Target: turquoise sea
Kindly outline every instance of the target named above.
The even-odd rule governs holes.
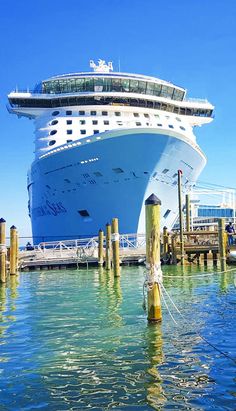
[[[163,324],[148,324],[142,305],[143,297],[144,267],[122,267],[121,279],[114,279],[112,274],[99,269],[22,273],[17,277],[11,277],[7,286],[0,286],[0,410],[51,410],[171,410],[236,410],[236,268],[223,273],[198,268],[194,266],[185,268],[167,266],[163,268],[165,289],[180,311],[180,316],[165,293],[167,304],[176,323],[172,319],[163,302]]]

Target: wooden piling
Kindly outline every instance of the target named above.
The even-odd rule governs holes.
[[[190,198],[189,194],[186,194],[186,198],[185,196],[186,202],[186,230],[187,232],[191,231],[190,220]]]
[[[168,233],[167,228],[165,225],[163,228],[163,252],[164,256],[166,256],[168,252]]]
[[[218,231],[219,247],[220,263],[221,269],[222,271],[226,271],[226,256],[225,237],[225,220],[224,218],[220,218],[219,220],[218,218]]]
[[[172,255],[171,260],[171,264],[176,265],[177,263],[176,246],[176,235],[174,234],[172,234],[171,239],[171,251]]]
[[[184,247],[183,228],[183,223],[182,198],[182,171],[180,170],[178,170],[178,194],[179,212],[179,218],[180,236],[180,259],[181,265],[184,265]]]
[[[98,264],[101,268],[103,265],[103,246],[104,234],[102,230],[100,228],[98,238]]]
[[[2,217],[0,220],[0,281],[1,283],[5,283],[6,281],[6,222]]]
[[[148,322],[154,322],[161,321],[162,319],[160,289],[159,281],[158,277],[161,273],[160,260],[160,211],[161,201],[153,194],[145,201],[146,223],[146,259],[147,269],[149,272],[147,279],[148,294],[147,298],[148,302]]]
[[[16,265],[17,255],[17,231],[15,226],[14,225],[10,227],[10,275],[15,275],[17,271]]]
[[[106,264],[105,266],[106,270],[110,270],[111,268],[111,226],[108,222],[106,225]]]
[[[19,240],[18,231],[16,231],[16,270],[18,274],[19,262]]]
[[[112,265],[113,265],[114,275],[115,277],[119,277],[120,275],[120,265],[119,246],[119,235],[118,222],[118,218],[113,218],[112,221],[112,234],[111,238],[112,242],[113,258]]]
[[[217,253],[216,252],[212,252],[213,258],[213,266],[217,266]]]
[[[208,252],[204,252],[204,265],[207,266],[208,260]]]

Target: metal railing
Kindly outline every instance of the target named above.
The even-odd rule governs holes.
[[[29,250],[24,250],[20,252],[20,258],[21,262],[30,261],[40,262],[39,261],[62,259],[64,260],[73,259],[76,261],[86,261],[93,258],[96,259],[98,255],[98,236],[94,237],[81,239],[58,241],[42,242],[34,246]],[[124,234],[119,237],[121,253],[126,253],[133,252],[136,250],[145,250],[145,234]],[[104,248],[106,242],[104,238]]]

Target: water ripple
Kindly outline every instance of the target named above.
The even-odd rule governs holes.
[[[223,279],[221,275],[193,279],[193,272],[171,267],[166,268],[168,276],[176,274],[176,278],[165,277],[165,286],[185,317],[178,316],[176,326],[170,319],[167,312],[163,309],[163,324],[148,325],[142,305],[143,268],[122,268],[122,279],[114,279],[111,273],[96,269],[90,270],[29,273],[22,274],[16,279],[12,278],[8,285],[0,288],[0,410],[84,410],[88,408],[95,410],[153,410],[231,410],[235,409],[236,386],[235,379],[235,366],[229,358],[223,357],[201,338],[197,331],[207,340],[236,359],[236,349],[232,342],[235,338],[235,300],[234,272]]]

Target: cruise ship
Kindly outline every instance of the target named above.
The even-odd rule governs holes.
[[[32,90],[15,90],[8,95],[9,104],[8,110],[19,117],[23,116],[33,120],[35,127],[35,157],[28,174],[29,215],[31,219],[34,242],[86,237],[95,235],[114,217],[118,217],[120,233],[145,233],[145,201],[153,192],[161,201],[162,226],[172,227],[178,215],[177,176],[178,170],[182,170],[183,192],[190,191],[206,163],[206,158],[196,141],[193,131],[194,127],[212,122],[214,106],[206,100],[187,99],[185,89],[158,78],[131,73],[113,72],[112,63],[99,60],[97,64],[91,59],[90,71],[56,76],[42,81]]]

